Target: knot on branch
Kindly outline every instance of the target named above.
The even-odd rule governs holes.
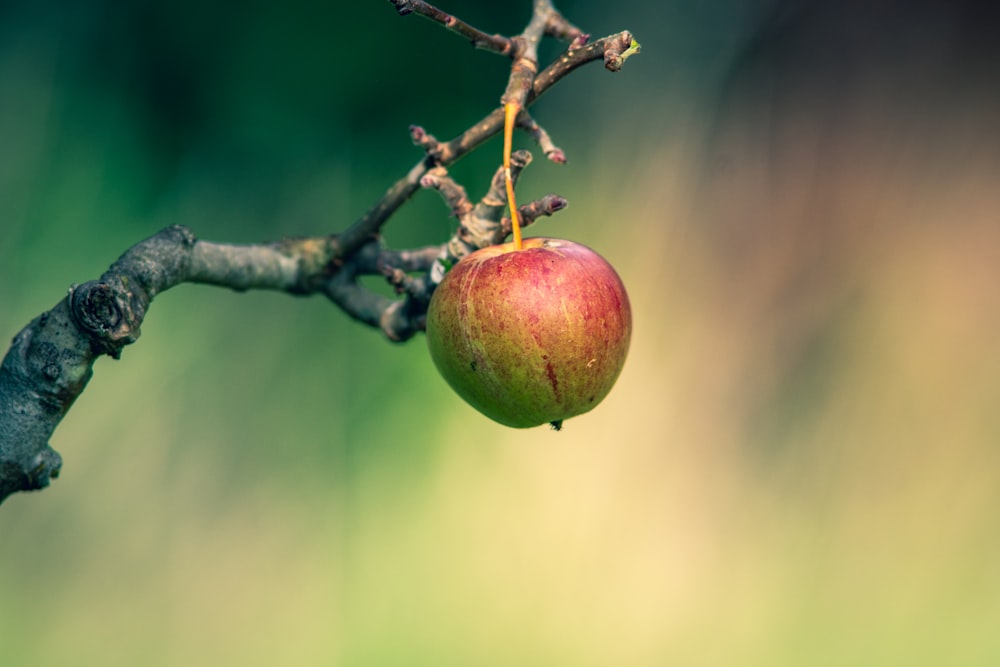
[[[443,151],[445,146],[429,133],[421,126],[413,124],[409,126],[409,130],[412,142],[416,145],[424,149],[428,157],[436,164],[441,164],[443,160]]]
[[[92,281],[72,288],[70,296],[70,310],[74,321],[89,337],[95,352],[107,354],[115,359],[119,358],[123,347],[136,341],[140,334],[140,326],[145,314],[145,300],[126,287],[130,283],[126,277],[110,281]]]
[[[614,72],[620,71],[624,63],[630,56],[640,52],[640,44],[635,40],[630,32],[626,30],[615,36],[607,45],[604,52],[604,63],[607,70]]]
[[[24,465],[11,461],[0,462],[0,503],[10,495],[16,492],[40,490],[50,485],[51,480],[58,477],[62,466],[61,456],[47,445]]]
[[[404,16],[408,15],[414,11],[414,8],[409,0],[390,0],[391,4],[395,6],[400,16]]]
[[[426,328],[426,302],[420,304],[411,298],[399,301],[394,301],[382,314],[379,321],[379,326],[388,339],[394,342],[404,342]]]
[[[550,216],[563,209],[568,205],[568,201],[564,197],[554,194],[548,194],[539,199],[519,207],[519,213],[521,217],[521,225],[525,227],[536,221],[539,217]],[[511,233],[512,229],[512,223],[509,217],[504,217],[502,221],[502,229],[505,235]]]

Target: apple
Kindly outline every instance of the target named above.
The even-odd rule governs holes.
[[[447,272],[429,302],[426,331],[430,354],[439,372],[460,397],[489,418],[510,427],[525,428],[549,423],[558,430],[565,419],[590,411],[609,393],[624,365],[631,336],[631,308],[624,286],[612,266],[592,249],[574,242],[550,238],[525,238],[519,250],[511,243],[482,248],[459,261]]]

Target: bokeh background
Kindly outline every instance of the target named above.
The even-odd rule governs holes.
[[[521,181],[522,198],[558,191],[571,207],[535,230],[593,245],[618,267],[634,301],[635,334],[629,363],[606,403],[557,432],[500,428],[466,407],[433,371],[421,338],[395,346],[319,299],[181,285],[156,299],[137,342],[116,363],[107,358],[52,440],[65,459],[64,475],[43,493],[14,496],[0,508],[0,661],[5,665],[655,666],[662,665],[992,665],[1000,661],[1000,198],[1000,51],[986,15],[970,3],[755,0],[564,2],[563,12],[595,36],[631,28],[644,49],[615,76],[592,64],[555,87],[534,110],[571,159],[563,168],[537,159]],[[188,224],[201,238],[239,242],[328,233],[348,225],[420,157],[405,129],[416,122],[443,139],[455,135],[496,105],[508,64],[417,17],[399,18],[387,2],[241,2],[14,1],[0,4],[0,333],[8,339],[78,282],[97,277],[123,250],[167,224]],[[387,242],[399,247],[444,241],[454,224],[434,194],[421,192],[386,227]],[[440,3],[486,31],[516,33],[528,18],[530,3]],[[474,195],[482,192],[501,154],[496,140],[452,170]]]

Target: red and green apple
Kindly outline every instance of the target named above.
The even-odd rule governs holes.
[[[549,423],[558,429],[564,420],[592,410],[609,393],[624,366],[631,335],[631,308],[623,283],[611,265],[592,249],[571,241],[549,238],[526,238],[518,249],[513,242],[484,248],[462,259],[447,272],[431,298],[427,315],[427,337],[431,357],[442,376],[463,399],[486,416],[506,426],[524,428]]]

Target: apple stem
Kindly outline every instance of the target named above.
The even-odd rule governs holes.
[[[513,245],[515,250],[521,250],[523,246],[519,214],[515,198],[513,181],[511,173],[511,155],[513,130],[517,116],[521,109],[521,105],[517,102],[506,102],[504,106],[505,115],[504,122],[503,164],[507,196],[512,226],[513,238]]]

